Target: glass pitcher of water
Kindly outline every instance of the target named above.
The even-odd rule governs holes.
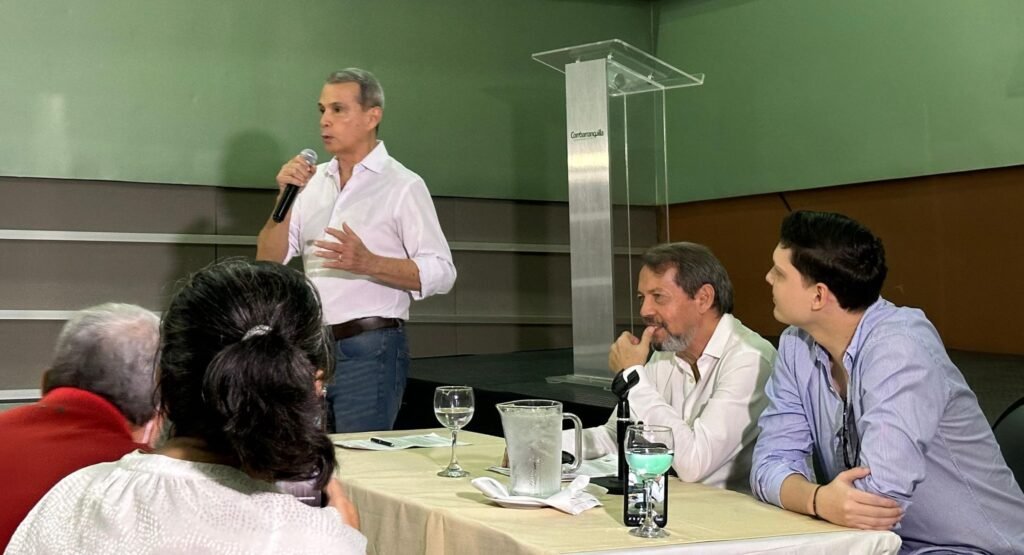
[[[576,415],[562,412],[562,404],[556,401],[531,399],[496,404],[501,417],[507,447],[511,481],[510,494],[546,498],[561,490],[562,421],[567,418],[573,421],[575,432],[575,461],[565,472],[575,472],[582,462],[582,423]]]

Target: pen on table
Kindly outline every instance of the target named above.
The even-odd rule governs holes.
[[[370,437],[370,441],[374,443],[389,447],[394,447],[396,446],[392,443],[388,441],[378,438],[374,437]]]

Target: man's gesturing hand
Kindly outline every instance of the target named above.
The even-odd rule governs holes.
[[[316,256],[326,259],[323,267],[343,270],[362,275],[374,275],[378,258],[374,253],[370,252],[359,237],[347,224],[343,222],[341,230],[328,227],[325,232],[338,240],[336,241],[315,241],[314,244],[324,250],[315,252]]]

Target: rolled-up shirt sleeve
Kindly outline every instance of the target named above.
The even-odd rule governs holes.
[[[410,292],[414,300],[420,300],[435,294],[444,294],[450,291],[455,282],[457,274],[448,243],[441,229],[432,200],[424,182],[419,179],[408,187],[404,195],[396,205],[396,219],[407,256],[418,266],[421,289]]]
[[[302,203],[301,189],[299,194],[292,206],[289,221],[287,248],[282,264],[288,264],[294,257],[302,255],[302,219],[300,206]],[[323,171],[318,168],[318,172]]]
[[[765,387],[768,405],[758,421],[761,431],[754,450],[751,474],[751,489],[755,496],[761,500],[781,507],[781,487],[784,480],[792,474],[799,474],[809,481],[813,481],[813,473],[808,463],[813,441],[805,407],[799,394],[799,386],[792,359],[792,349],[787,349],[786,340],[797,343],[796,339],[784,333],[780,341],[780,347],[774,370]]]
[[[281,264],[287,264],[294,257],[301,253],[301,234],[302,230],[301,223],[301,217],[297,214],[298,210],[297,207],[293,207],[292,215],[290,219],[288,234],[288,244],[287,251]]]

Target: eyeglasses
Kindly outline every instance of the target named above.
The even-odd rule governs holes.
[[[856,426],[856,422],[853,411],[848,402],[844,399],[843,410],[843,420],[840,433],[842,445],[843,457],[846,469],[851,469],[859,464],[860,446],[860,438]]]

